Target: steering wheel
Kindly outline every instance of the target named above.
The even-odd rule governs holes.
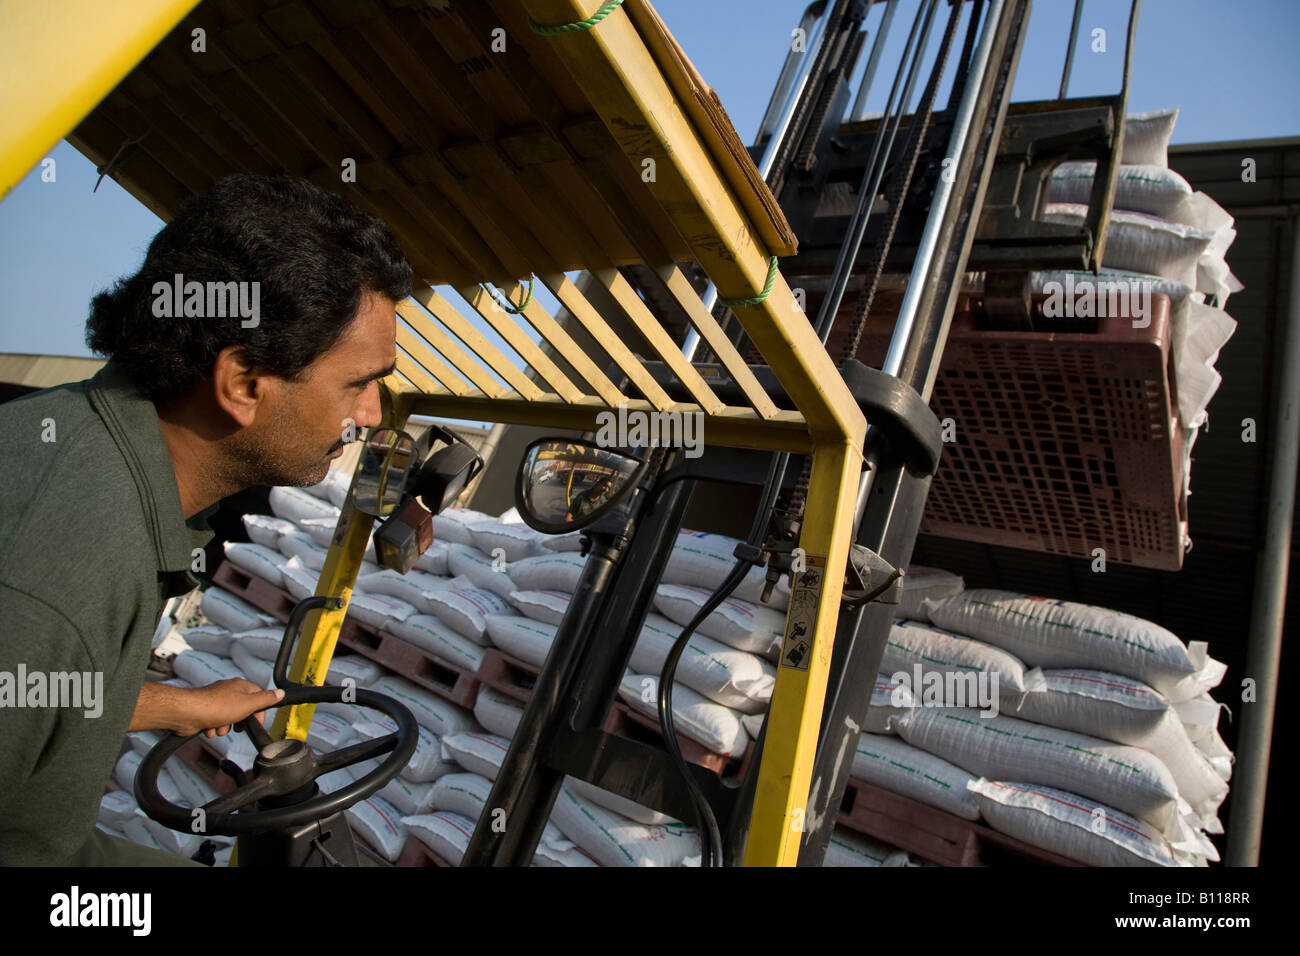
[[[400,772],[415,751],[419,728],[411,711],[397,700],[372,691],[334,686],[301,685],[286,679],[289,654],[306,613],[316,608],[336,609],[343,604],[337,597],[311,597],[299,603],[291,614],[273,671],[275,685],[286,692],[278,707],[310,703],[342,702],[377,708],[398,723],[394,733],[318,756],[305,742],[293,739],[272,740],[264,727],[250,716],[237,725],[259,750],[248,781],[199,808],[184,808],[164,799],[158,788],[158,775],[169,758],[199,733],[185,738],[171,733],[152,748],[141,763],[134,782],[134,794],[142,810],[154,820],[181,832],[238,836],[306,824],[341,811],[373,794]],[[388,754],[388,758],[369,774],[331,793],[276,807],[276,801],[310,784],[324,774]],[[265,802],[259,809],[248,809],[256,800]]]

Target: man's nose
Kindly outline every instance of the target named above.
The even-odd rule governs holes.
[[[372,382],[363,392],[355,414],[354,419],[359,427],[365,428],[378,426],[382,420],[382,407],[380,399],[380,387],[378,382]]]

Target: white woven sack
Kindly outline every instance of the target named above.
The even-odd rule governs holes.
[[[879,673],[874,686],[862,730],[872,734],[896,734],[895,722],[914,706],[914,700],[910,686],[904,682],[884,673]]]
[[[259,544],[226,541],[222,544],[226,559],[238,567],[278,587],[282,585],[282,568],[286,560],[285,556],[278,551]]]
[[[701,587],[711,591],[720,585],[732,571],[736,563],[734,552],[740,540],[723,535],[680,529],[660,580],[660,584],[680,584]],[[766,582],[766,567],[752,567],[731,595],[738,600],[759,604]],[[766,605],[783,611],[789,603],[789,578],[781,577]]]
[[[198,834],[176,831],[142,814],[124,824],[122,831],[127,838],[142,845],[158,848],[181,857],[190,857],[201,845],[203,837]],[[152,838],[152,843],[142,838],[140,830],[147,831]]]
[[[1118,173],[1113,204],[1113,209],[1137,212],[1177,221],[1179,208],[1192,194],[1192,188],[1184,177],[1163,165],[1122,164]],[[1048,178],[1043,201],[1050,203],[1088,204],[1095,177],[1096,161],[1071,161],[1059,164]]]
[[[679,659],[675,674],[675,680],[715,702],[747,714],[756,714],[765,711],[770,701],[776,678],[776,669],[768,662],[753,654],[738,650],[699,634],[692,634]],[[647,616],[629,661],[630,668],[639,673],[660,674],[668,655],[682,628],[662,616],[651,613]]]
[[[1138,681],[1097,671],[1067,669],[1046,671],[1047,692],[1027,697],[1017,716],[1027,720],[1137,747],[1152,753],[1161,760],[1172,775],[1179,791],[1210,833],[1223,833],[1216,811],[1228,794],[1228,787],[1205,757],[1194,747],[1177,714],[1162,695]]]
[[[167,761],[167,769],[181,794],[185,805],[192,807],[201,807],[216,799],[219,794],[210,784],[181,759],[174,757]]]
[[[648,826],[634,822],[596,805],[575,793],[566,781],[560,788],[550,820],[567,838],[580,847],[603,866],[681,866],[688,857],[700,855],[700,845],[695,830],[680,824]]]
[[[435,540],[430,545],[417,559],[415,567],[420,571],[437,576],[446,576],[448,572],[447,560],[450,547],[447,543]]]
[[[964,578],[945,570],[916,565],[910,565],[903,576],[902,595],[893,615],[897,618],[924,621],[928,620],[923,605],[924,600],[940,600],[960,592],[964,587]]]
[[[1121,164],[1133,164],[1167,166],[1167,149],[1179,111],[1176,107],[1125,116],[1125,128]]]
[[[485,652],[481,645],[458,634],[436,617],[425,614],[418,614],[401,621],[389,621],[385,626],[384,630],[424,650],[459,669],[469,672],[477,672]]]
[[[1235,331],[1237,324],[1224,310],[1189,301],[1181,307],[1182,321],[1174,324],[1171,342],[1174,356],[1176,393],[1179,417],[1185,426],[1195,428],[1205,422],[1207,406],[1221,384],[1221,377],[1214,367],[1221,349]]]
[[[431,810],[453,812],[476,821],[480,819],[492,787],[492,782],[478,773],[464,772],[444,775],[435,782],[430,796]]]
[[[466,732],[448,735],[442,739],[443,753],[466,771],[480,775],[490,780],[495,780],[509,748],[510,740],[497,734],[489,733]]]
[[[228,658],[232,639],[231,633],[225,628],[214,625],[204,625],[197,627],[189,628],[181,632],[181,637],[192,650],[204,652]]]
[[[1223,740],[1217,729],[1220,713],[1228,708],[1211,698],[1207,692],[1174,705],[1178,717],[1194,746],[1209,762],[1221,779],[1230,780],[1235,757]]]
[[[992,828],[1031,845],[1092,866],[1168,866],[1191,865],[1190,858],[1175,854],[1158,830],[1149,824],[1123,812],[1061,789],[1019,782],[998,782],[980,779],[969,786],[982,815]]]
[[[314,595],[318,584],[319,576],[318,572],[306,567],[299,558],[295,557],[288,560],[282,570],[284,588],[291,596],[300,601]]]
[[[254,654],[248,649],[236,641],[231,647],[231,659],[244,678],[263,688],[267,687],[272,683],[273,669],[273,663]]]
[[[324,479],[316,485],[309,486],[303,489],[318,498],[327,501],[334,506],[341,509],[346,501],[352,480],[352,473],[342,468],[331,468]]]
[[[299,522],[299,527],[301,531],[307,534],[318,547],[328,551],[338,527],[337,519],[325,518],[308,518]],[[364,559],[377,565],[378,559],[374,546],[373,537],[368,541],[364,555]]]
[[[440,812],[403,817],[401,822],[408,828],[408,832],[417,838],[442,860],[453,866],[459,865],[467,848],[475,826],[475,821],[458,814],[444,811]]]
[[[348,822],[367,844],[389,862],[396,862],[408,837],[408,831],[398,811],[387,801],[377,796],[366,799],[345,810]]]
[[[395,698],[411,710],[419,724],[427,728],[436,736],[463,731],[478,729],[472,713],[403,678],[389,675],[375,681],[371,689],[378,693]]]
[[[417,783],[430,782],[447,773],[457,770],[456,763],[444,758],[440,739],[425,726],[420,725],[415,751],[400,774],[408,780]],[[389,716],[381,714],[373,719],[354,723],[353,728],[360,740],[371,740],[394,733],[398,729],[396,724]]]
[[[252,542],[270,548],[278,550],[278,540],[282,535],[297,532],[297,527],[293,522],[286,519],[260,514],[244,514],[241,519],[247,533]]]
[[[540,867],[595,867],[600,865],[574,843],[568,840],[558,828],[548,822],[545,827],[534,856],[533,865]]]
[[[975,775],[1000,780],[1017,780],[1065,789],[1132,814],[1152,824],[1168,836],[1184,839],[1186,829],[1177,809],[1177,786],[1166,767],[1155,756],[1136,748],[1001,715],[986,719],[973,710],[953,708],[916,708],[897,724],[899,734],[910,744],[950,762]]]
[[[472,525],[479,523],[490,522],[494,520],[491,516],[470,509],[448,508],[432,516],[434,540],[449,543],[472,544]]]
[[[741,757],[751,740],[740,719],[742,715],[731,709],[715,703],[679,683],[673,683],[673,710],[674,725],[678,732],[699,743],[711,752],[732,757]],[[634,709],[645,715],[658,718],[657,699],[658,676],[628,674],[621,680],[619,696]]]
[[[336,522],[341,512],[339,508],[312,495],[302,488],[278,486],[270,488],[269,503],[274,516],[298,523],[307,518],[333,518]]]
[[[569,593],[556,590],[513,591],[509,596],[510,603],[523,615],[536,621],[552,625],[560,625],[573,596]]]
[[[405,574],[388,569],[357,578],[357,587],[369,595],[379,594],[397,598],[413,606],[419,614],[430,614],[429,603],[431,597],[448,586],[449,579],[432,575],[413,569]]]
[[[327,671],[326,682],[332,685],[341,686],[344,679],[351,679],[356,687],[367,688],[387,672],[377,663],[359,655],[341,655],[332,658]]]
[[[161,732],[157,731],[136,731],[127,733],[126,738],[132,749],[142,756],[147,756],[148,752],[162,739]]]
[[[507,654],[540,668],[550,652],[558,627],[515,615],[488,615],[486,619],[487,634],[493,644]]]
[[[587,782],[570,776],[566,780],[566,785],[570,787],[581,797],[601,807],[641,824],[648,825],[677,824],[681,822],[672,817],[636,803],[619,795],[605,790]]]
[[[433,782],[418,783],[407,780],[400,775],[391,779],[376,795],[387,802],[403,815],[414,815],[429,812],[432,808]]]
[[[523,559],[509,566],[508,573],[514,585],[514,590],[559,590],[570,594],[575,591],[587,559],[574,551],[543,554]]]
[[[474,716],[482,727],[491,733],[511,740],[523,715],[523,708],[520,703],[488,686],[484,685],[479,688],[474,707]]]
[[[363,593],[354,591],[349,600],[346,615],[368,625],[375,630],[381,630],[392,621],[403,621],[417,613],[417,608],[408,602],[389,595]]]
[[[114,779],[125,791],[133,792],[134,780],[143,759],[141,755],[132,750],[124,753],[115,764]],[[165,767],[158,772],[157,784],[160,795],[169,802],[178,805],[185,805],[185,799],[170,772]]]
[[[823,867],[902,867],[908,865],[908,856],[906,852],[865,835],[837,826],[828,840],[826,851],[823,860]]]
[[[517,589],[508,571],[509,564],[503,559],[499,560],[470,545],[452,544],[449,546],[448,565],[451,574],[468,578],[474,587],[489,591],[503,598],[507,598],[511,592]]]
[[[1209,249],[1214,233],[1141,213],[1113,211],[1111,215],[1103,263],[1106,268],[1124,269],[1169,278],[1198,288],[1197,269],[1198,261]],[[1083,225],[1087,215],[1087,206],[1068,203],[1051,203],[1044,206],[1042,221],[1072,225]]]
[[[977,777],[946,760],[911,745],[897,737],[864,733],[860,736],[854,755],[851,776],[969,820],[977,820],[980,814],[966,785]]]
[[[196,687],[202,687],[222,680],[244,677],[243,671],[230,659],[199,651],[188,651],[176,656],[173,660],[173,671],[184,680]]]
[[[356,733],[351,724],[344,718],[332,714],[321,712],[318,708],[313,714],[312,722],[309,726],[306,740],[307,744],[319,753],[328,753],[342,748],[356,741]]]
[[[774,662],[778,658],[784,636],[785,614],[770,608],[734,599],[727,599],[698,626],[698,632],[737,649],[759,654]],[[656,590],[655,606],[664,616],[679,624],[687,625],[709,599],[711,592],[705,589],[679,585],[660,585]]]
[[[542,540],[547,536],[521,523],[482,522],[471,526],[471,543],[473,547],[490,558],[495,558],[499,548],[501,557],[507,562],[518,561],[540,552]]]
[[[256,658],[267,661],[274,661],[278,653],[284,638],[284,630],[280,627],[262,627],[234,634],[231,639],[232,655],[234,646],[241,646]]]
[[[138,804],[131,793],[121,790],[116,790],[104,794],[101,799],[97,813],[97,820],[114,829],[120,829],[121,825],[134,816],[138,810]]]
[[[989,675],[986,682],[992,690],[994,674],[997,680],[997,692],[1020,695],[1043,688],[1041,673],[1028,668],[1013,654],[985,642],[949,632],[933,625],[911,620],[895,620],[891,626],[881,664],[881,672],[910,683],[914,697],[919,697],[925,688],[916,686],[915,669],[919,665],[922,676],[932,673],[939,675]],[[974,702],[969,699],[965,702],[948,702],[963,706],[974,706]]]
[[[1102,670],[1138,679],[1172,698],[1170,691],[1182,679],[1196,674],[1199,668],[1185,645],[1172,633],[1156,624],[1125,613],[1072,602],[1051,600],[1008,591],[976,588],[928,606],[930,617],[939,626],[1006,649],[1028,665],[1046,668],[1082,668]]]
[[[276,618],[263,612],[237,596],[217,586],[212,586],[203,592],[200,605],[203,614],[210,622],[231,632],[236,633],[274,624]]]
[[[447,587],[430,599],[430,610],[433,615],[457,633],[485,647],[489,642],[486,633],[487,616],[492,614],[507,615],[516,613],[513,608],[501,595],[480,588],[466,587]]]
[[[571,532],[562,534],[548,535],[543,535],[539,545],[542,550],[553,552],[579,552],[582,547],[583,532]]]
[[[295,531],[281,536],[277,543],[277,549],[288,558],[297,558],[303,565],[311,570],[319,572],[324,566],[328,553],[328,549],[316,543],[309,534],[303,531]]]

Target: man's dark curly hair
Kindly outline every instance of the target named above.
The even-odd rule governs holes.
[[[90,350],[121,362],[132,379],[156,402],[187,393],[210,374],[219,351],[230,346],[242,346],[253,366],[278,377],[296,381],[312,362],[339,340],[359,311],[363,290],[399,301],[411,292],[412,270],[387,225],[339,197],[302,179],[235,174],[221,180],[208,191],[187,201],[177,216],[153,238],[140,271],[93,298],[85,338]],[[154,314],[155,283],[172,284],[177,273],[187,282],[259,282],[259,324],[244,329],[240,317],[160,317]]]

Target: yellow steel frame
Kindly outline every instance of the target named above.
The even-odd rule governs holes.
[[[56,3],[12,2],[0,4],[0,113],[6,125],[5,146],[0,152],[0,200],[129,73],[182,18],[197,5],[198,0],[132,0],[129,11],[116,4],[93,0],[60,0]]]
[[[656,266],[656,273],[736,383],[748,404],[731,406],[719,399],[624,278],[607,263],[592,263],[588,271],[600,294],[613,302],[687,391],[690,401],[672,400],[577,286],[560,273],[537,276],[565,306],[574,324],[564,328],[534,299],[520,315],[551,347],[546,352],[481,288],[461,284],[456,290],[534,371],[531,378],[433,289],[418,290],[399,308],[397,373],[385,381],[385,424],[402,427],[412,413],[596,431],[599,414],[621,406],[648,413],[677,411],[703,415],[710,443],[811,454],[812,472],[800,545],[810,557],[826,561],[804,670],[781,663],[773,697],[745,856],[747,865],[793,865],[797,858],[850,540],[866,421],[782,275],[762,301],[733,311],[798,410],[777,409],[676,266]],[[591,29],[554,36],[549,42],[636,170],[653,158],[657,174],[646,185],[725,299],[754,297],[766,284],[771,255],[725,175],[625,9],[645,1],[630,0]],[[59,136],[68,132],[193,5],[193,0],[138,0],[129,13],[88,0],[51,5],[0,5],[0,93],[10,130],[0,156],[0,187],[9,188]],[[374,520],[349,506],[343,512],[316,593],[349,599]],[[306,621],[290,675],[302,683],[323,683],[346,611],[316,611]],[[603,0],[521,0],[528,14],[541,24],[583,21],[603,5]],[[619,367],[642,397],[626,396],[572,336],[587,334]],[[314,709],[307,705],[278,712],[275,735],[304,738]],[[14,77],[28,70],[45,92],[29,102],[15,99],[29,87]],[[70,44],[84,59],[42,60],[50,51],[68,52]],[[500,289],[513,304],[523,301],[522,285]],[[493,271],[479,262],[485,282]]]

